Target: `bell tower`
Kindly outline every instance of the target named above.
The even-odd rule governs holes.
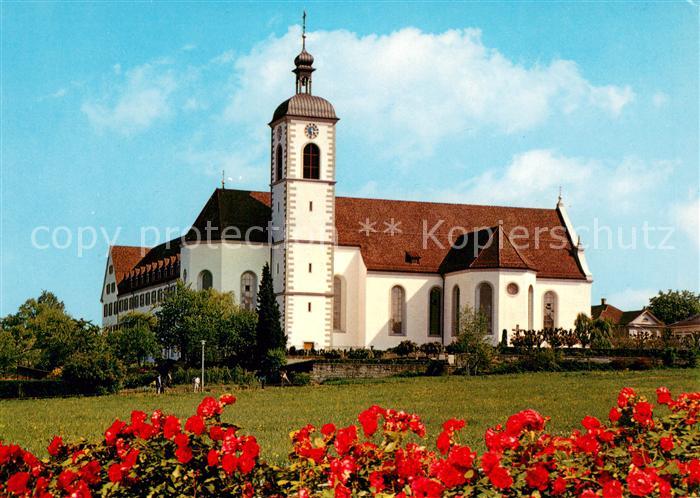
[[[306,51],[306,16],[304,12],[302,34],[302,49],[295,59],[295,94],[276,108],[271,123],[271,266],[274,288],[282,312],[283,328],[288,338],[288,346],[299,348],[313,344],[315,349],[332,347],[333,285],[333,252],[335,228],[335,126],[338,120],[333,107],[327,100],[312,94],[313,56]]]

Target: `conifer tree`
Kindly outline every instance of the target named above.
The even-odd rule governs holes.
[[[256,345],[258,360],[260,364],[264,363],[269,352],[273,350],[286,350],[286,339],[281,326],[281,316],[278,304],[275,296],[269,264],[266,263],[263,268],[261,281],[257,298],[257,309],[258,319],[256,331]]]

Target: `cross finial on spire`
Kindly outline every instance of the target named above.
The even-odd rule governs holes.
[[[225,189],[225,170],[222,170],[222,174],[221,183],[222,189]]]
[[[306,27],[306,12],[304,9],[302,19],[302,49],[305,49]]]

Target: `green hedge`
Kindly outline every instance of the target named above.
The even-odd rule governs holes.
[[[42,380],[4,380],[0,381],[0,399],[35,398],[59,397],[78,394],[77,389],[61,380],[47,379]]]

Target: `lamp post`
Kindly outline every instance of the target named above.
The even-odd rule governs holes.
[[[202,349],[201,362],[201,385],[200,383],[201,388],[201,392],[203,392],[204,386],[204,350],[206,342],[205,340],[201,340]]]

